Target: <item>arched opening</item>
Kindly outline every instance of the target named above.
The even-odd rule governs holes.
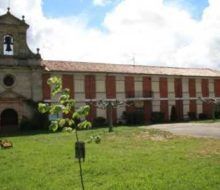
[[[1,122],[1,133],[12,133],[17,131],[18,129],[18,115],[16,111],[12,109],[5,109],[1,114],[0,120]]]
[[[4,36],[4,40],[3,47],[4,55],[13,55],[14,53],[14,46],[13,48],[14,44],[14,41],[12,36],[10,35],[6,35]]]

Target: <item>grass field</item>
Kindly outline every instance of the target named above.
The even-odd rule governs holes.
[[[91,135],[98,134],[103,138],[101,144],[90,143],[86,145],[86,160],[83,164],[83,170],[86,190],[172,190],[220,190],[220,140],[201,138],[177,137],[165,132],[134,127],[117,127],[113,133],[108,133],[106,129],[101,129],[85,131],[80,131],[79,135],[81,139],[86,141]],[[74,134],[59,133],[49,134],[36,134],[7,138],[13,142],[14,148],[6,150],[0,150],[0,190],[80,190],[80,183],[78,163],[74,158]]]

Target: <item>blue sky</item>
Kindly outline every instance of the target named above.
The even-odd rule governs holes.
[[[118,5],[122,0],[110,0],[107,4],[103,6],[100,6],[94,5],[93,0],[45,0],[43,2],[43,8],[44,14],[48,17],[58,17],[73,16],[77,16],[86,17],[88,22],[89,27],[90,26],[97,27],[101,27],[103,21],[105,17],[106,13],[110,12],[114,7]],[[208,5],[208,0],[164,0],[164,4],[170,5],[174,5],[180,8],[180,9],[184,9],[188,11],[194,19],[199,20],[201,19],[201,16],[203,11]]]
[[[203,11],[208,5],[208,0],[164,0],[164,3],[170,4],[168,3],[179,5],[179,7],[187,10],[190,12],[193,18],[199,20],[201,17]]]
[[[88,22],[89,27],[90,26],[97,27],[101,26],[101,24],[107,12],[111,11],[111,10],[121,2],[121,0],[114,0],[108,3],[104,6],[100,6],[94,5],[93,1],[91,0],[44,0],[43,3],[43,10],[45,15],[49,17],[58,17],[73,16],[77,16],[86,17]]]

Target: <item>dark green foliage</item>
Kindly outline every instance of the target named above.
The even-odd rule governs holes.
[[[215,117],[216,119],[220,119],[220,111],[216,111],[215,113]]]
[[[218,112],[220,112],[220,103],[217,103],[215,106],[215,110]]]
[[[38,109],[38,102],[34,102],[33,100],[26,100],[26,102],[25,103],[30,107],[32,112],[32,116],[31,118],[23,117],[20,123],[20,128],[22,131],[31,130],[37,130],[48,129],[49,122],[48,118],[48,114],[44,114],[39,112]]]
[[[142,110],[135,110],[137,111],[129,112],[125,112],[124,111],[123,116],[125,120],[127,125],[133,125],[144,124],[145,120],[144,119],[144,111]]]
[[[92,127],[98,128],[101,127],[105,127],[107,124],[107,122],[105,118],[103,117],[97,117],[93,120],[92,125]]]
[[[29,119],[25,117],[23,117],[20,123],[20,130],[23,131],[32,130],[31,122],[30,119]]]
[[[177,117],[176,108],[175,106],[172,106],[171,110],[171,114],[170,119],[172,122],[177,121]]]
[[[188,116],[190,120],[196,120],[197,118],[197,116],[195,112],[188,112]]]
[[[207,114],[203,113],[200,113],[199,115],[199,119],[202,120],[208,119],[208,118]]]
[[[162,112],[152,112],[151,115],[151,122],[156,123],[162,123],[164,120],[164,113]]]

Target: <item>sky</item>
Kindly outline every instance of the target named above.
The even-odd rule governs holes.
[[[178,67],[205,67],[220,69],[220,0],[64,0],[0,0],[0,14],[4,14],[10,2],[11,13],[20,18],[25,14],[25,20],[30,26],[28,33],[28,43],[32,51],[36,52],[36,48],[39,47],[43,59],[50,60],[61,60],[125,64],[148,65]]]

